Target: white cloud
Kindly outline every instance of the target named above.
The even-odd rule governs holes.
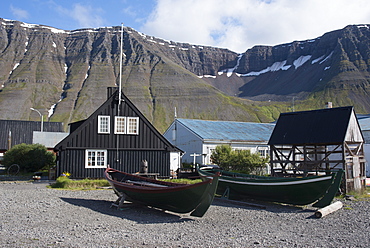
[[[70,14],[72,18],[78,21],[80,26],[85,27],[96,27],[103,26],[104,21],[103,20],[99,14],[103,11],[99,8],[94,9],[93,7],[79,4],[74,4],[73,7],[72,11]]]
[[[322,35],[326,32],[343,28],[348,25],[370,23],[370,1],[366,0],[287,0],[231,0],[227,1],[219,0],[158,0],[154,10],[141,30],[145,33],[166,39],[202,45],[225,47],[237,52],[243,52],[255,45],[274,45],[299,40],[311,39]]]
[[[15,19],[23,20],[28,19],[29,15],[29,13],[25,10],[18,8],[17,8],[12,5],[11,4],[10,9],[11,13],[17,18]]]
[[[61,15],[69,17],[78,22],[75,26],[79,28],[99,27],[103,26],[105,22],[101,16],[102,15],[104,11],[100,8],[95,8],[89,5],[83,5],[79,3],[73,4],[71,9],[63,7],[63,6],[56,4],[54,1],[50,1],[49,3],[51,7]]]

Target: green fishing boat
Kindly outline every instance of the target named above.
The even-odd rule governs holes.
[[[329,205],[338,191],[342,179],[343,171],[332,172],[330,175],[323,175],[297,178],[293,177],[267,177],[236,173],[208,167],[198,168],[198,173],[202,176],[211,176],[220,173],[220,177],[216,193],[230,199],[234,199],[247,198],[265,201],[291,204],[296,205],[305,205],[315,203],[313,206],[318,207],[323,207]]]
[[[177,213],[191,213],[191,216],[201,217],[205,214],[212,202],[217,188],[218,180],[218,176],[216,175],[201,177],[203,181],[195,184],[183,184],[161,181],[140,176],[119,171],[111,168],[107,168],[104,173],[105,177],[113,188],[115,192],[119,197],[116,204],[121,203],[125,200]]]

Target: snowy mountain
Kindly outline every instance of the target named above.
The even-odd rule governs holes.
[[[370,50],[369,45],[369,25],[358,25],[331,32],[313,40],[293,42],[276,46],[256,46],[241,54],[225,49],[172,42],[140,33],[128,27],[124,27],[123,38],[123,64],[122,87],[124,92],[153,123],[162,131],[172,122],[175,106],[179,117],[218,120],[255,121],[267,122],[275,120],[281,112],[291,111],[291,100],[296,101],[296,109],[323,108],[326,101],[332,101],[335,106],[354,105],[358,113],[370,113],[370,99],[368,99]],[[42,25],[29,24],[0,18],[0,112],[3,119],[38,120],[38,116],[30,112],[29,107],[38,108],[49,121],[60,121],[68,123],[85,119],[106,100],[106,88],[119,85],[120,36],[121,27],[111,27],[91,29],[61,30]]]

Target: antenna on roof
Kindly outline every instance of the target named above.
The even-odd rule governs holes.
[[[177,117],[177,111],[175,106],[174,115],[175,120]]]

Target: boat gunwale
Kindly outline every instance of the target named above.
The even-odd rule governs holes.
[[[298,205],[306,205],[312,203],[325,197],[328,191],[332,186],[337,177],[337,176],[340,171],[332,171],[331,174],[313,176],[302,178],[294,178],[290,177],[284,178],[280,177],[274,178],[265,180],[260,175],[258,178],[248,177],[248,174],[235,173],[239,175],[238,179],[229,175],[236,175],[232,172],[227,172],[225,173],[221,170],[208,168],[204,170],[198,168],[198,173],[201,175],[211,175],[214,173],[221,173],[219,180],[220,183],[223,183],[222,190],[218,193],[224,195],[227,193],[227,197],[229,197],[229,191],[225,191],[228,188],[234,192],[232,197],[240,196],[249,197],[253,199]],[[305,191],[304,196],[297,197],[296,193],[289,190],[298,189],[303,190],[315,185],[325,185],[328,184],[328,187],[325,186],[321,193],[316,190],[314,195]],[[259,187],[263,188],[261,193],[256,194],[248,192],[248,191]],[[268,191],[273,190],[278,195],[269,195]],[[243,177],[239,177],[241,175],[246,175]],[[284,192],[282,196],[282,192]]]
[[[333,176],[334,175],[330,175],[328,176],[324,176],[305,178],[299,178],[299,180],[283,181],[275,181],[277,182],[270,181],[266,182],[266,180],[260,179],[257,180],[253,179],[241,179],[237,180],[237,178],[229,177],[227,178],[231,178],[229,180],[225,178],[226,177],[225,175],[223,179],[222,177],[218,180],[225,182],[230,182],[238,184],[252,185],[261,186],[283,186],[292,185],[303,184],[312,183],[320,181],[332,180]],[[245,181],[246,180],[256,181],[255,182]]]
[[[147,178],[116,170],[108,167],[105,171],[105,178],[111,183],[113,187],[128,190],[133,192],[148,193],[166,193],[180,191],[186,189],[191,189],[203,186],[209,184],[213,182],[213,176],[206,176],[207,180],[198,183],[192,184],[183,184],[161,181]],[[161,182],[157,184],[163,185],[167,185],[169,187],[161,187],[147,186],[135,185],[128,183],[118,181],[111,178],[109,172],[115,172],[132,176],[138,179],[149,182],[154,183]]]

